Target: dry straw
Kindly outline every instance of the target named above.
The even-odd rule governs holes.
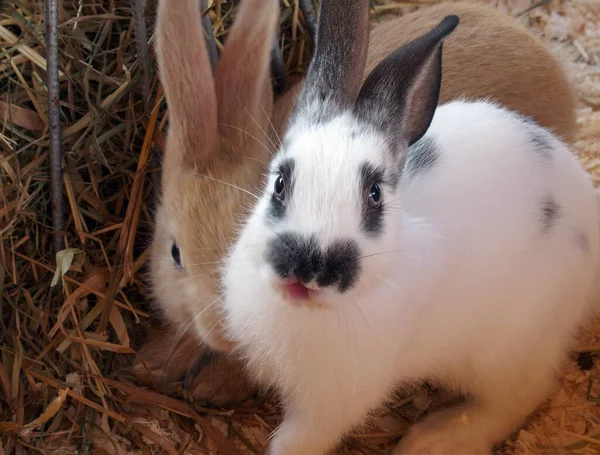
[[[224,409],[189,402],[180,383],[158,393],[139,386],[125,373],[153,318],[144,276],[152,224],[152,213],[167,116],[162,91],[156,75],[152,42],[155,2],[147,2],[143,19],[140,0],[47,1],[57,6],[57,54],[47,40],[45,14],[41,0],[5,0],[0,18],[0,227],[2,242],[0,246],[0,454],[101,454],[260,453],[279,420],[276,404],[267,397]],[[600,8],[594,0],[538,2],[527,0],[495,0],[490,3],[508,13],[518,15],[549,42],[564,43],[559,54],[572,71],[580,102],[580,138],[575,149],[597,181],[600,174],[600,31]],[[528,428],[515,435],[501,450],[519,453],[600,453],[599,367],[581,371],[573,361],[556,396],[534,417]],[[386,453],[410,423],[427,410],[444,402],[444,397],[424,388],[405,392],[390,411],[376,418],[372,427],[347,438],[341,453]],[[314,17],[304,13],[311,1],[282,0],[281,33],[275,55],[278,69],[292,84],[304,69],[310,56]],[[56,257],[53,250],[53,194],[50,174],[55,148],[63,151],[64,240],[67,249]],[[231,1],[209,1],[205,11],[217,51],[221,48],[235,12]],[[381,0],[372,2],[373,22],[435,2],[431,0],[409,2]],[[589,351],[599,351],[600,337],[592,320],[580,338],[583,363]],[[56,112],[48,109],[54,59],[58,62]],[[62,136],[57,136],[55,115],[59,115]],[[144,46],[144,34],[151,45]]]

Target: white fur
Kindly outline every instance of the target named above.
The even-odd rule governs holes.
[[[281,223],[268,224],[266,214],[275,176],[271,177],[263,195],[229,255],[224,272],[224,309],[228,330],[259,379],[275,385],[282,394],[286,418],[271,442],[272,455],[321,455],[333,447],[345,433],[361,423],[400,383],[427,378],[473,397],[466,404],[429,417],[409,431],[398,448],[398,453],[489,453],[493,445],[509,435],[545,399],[551,389],[555,373],[568,350],[575,330],[590,310],[600,253],[597,199],[590,178],[565,145],[540,128],[488,102],[455,102],[439,107],[426,136],[434,137],[439,157],[434,165],[414,180],[403,179],[395,192],[384,185],[384,203],[390,203],[383,234],[372,240],[361,231],[358,170],[365,161],[390,167],[395,164],[379,132],[360,125],[348,113],[318,127],[298,124],[287,135],[288,148],[274,159],[294,158],[296,183],[287,215]],[[362,273],[357,284],[346,295],[331,291],[323,308],[292,306],[273,284],[273,274],[263,255],[268,239],[290,228],[305,234],[316,233],[323,246],[343,236],[357,240],[362,254]],[[543,233],[540,220],[542,201],[550,193],[562,210],[555,226]],[[529,138],[533,128],[548,135],[552,147],[549,160],[534,150]],[[362,133],[352,139],[350,132],[362,128]],[[587,248],[577,241],[586,236]],[[465,412],[468,424],[458,419]]]

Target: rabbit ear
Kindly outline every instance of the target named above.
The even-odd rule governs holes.
[[[442,73],[442,51],[443,41],[455,28],[459,22],[458,16],[448,16],[428,33],[404,45],[378,64],[366,80],[358,96],[355,111],[359,117],[370,123],[382,128],[394,135],[394,139],[403,141],[411,145],[424,135],[430,124],[438,103]]]
[[[217,108],[213,78],[203,31],[200,4],[198,0],[159,0],[156,29],[156,43],[158,64],[161,81],[164,89],[169,111],[169,138],[178,142],[166,148],[167,157],[178,162],[185,161],[188,165],[198,161],[217,148]]]
[[[359,90],[365,64],[369,33],[369,0],[322,0],[320,4],[315,51],[296,105],[295,116],[301,115],[312,119],[326,117],[352,105]]]
[[[215,80],[218,103],[218,115],[220,135],[230,147],[236,148],[243,144],[248,144],[253,136],[264,143],[267,132],[270,127],[269,118],[272,109],[273,99],[271,80],[271,53],[279,15],[279,0],[242,0],[236,15],[235,23],[229,33],[215,75]]]

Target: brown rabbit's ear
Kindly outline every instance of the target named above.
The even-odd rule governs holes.
[[[273,102],[270,61],[273,41],[279,16],[279,0],[241,0],[234,24],[227,38],[215,76],[215,80],[218,104],[218,118],[220,135],[234,148],[252,139],[249,135],[264,139],[269,126],[269,119]]]
[[[326,0],[320,2],[315,51],[302,89],[299,95],[294,116],[300,115],[317,119],[334,114],[352,105],[359,91],[365,65],[369,34],[369,0]]]
[[[156,43],[158,64],[161,81],[164,88],[169,111],[169,139],[178,141],[167,149],[167,158],[176,162],[185,161],[186,165],[191,165],[216,149],[217,139],[217,106],[213,78],[202,26],[200,4],[199,0],[159,0],[156,28]]]

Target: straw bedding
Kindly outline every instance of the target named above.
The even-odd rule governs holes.
[[[164,145],[165,108],[155,71],[150,74],[149,103],[160,107],[147,114],[142,101],[144,61],[138,60],[130,4],[122,0],[59,3],[59,49],[62,139],[64,153],[67,251],[58,257],[53,256],[48,168],[48,126],[44,13],[40,1],[17,0],[5,3],[0,19],[0,188],[0,354],[0,454],[52,454],[261,453],[279,420],[277,402],[269,396],[227,408],[203,407],[188,400],[180,383],[162,394],[139,386],[125,372],[154,317],[145,282],[145,268],[158,170],[154,158]],[[594,0],[540,2],[528,0],[492,0],[494,6],[510,14],[522,13],[521,20],[548,42],[569,71],[578,94],[579,138],[574,149],[594,178],[600,184],[600,5]],[[600,351],[600,323],[591,319],[581,334],[578,351],[570,362],[556,394],[534,415],[523,429],[515,434],[497,451],[522,454],[600,453],[600,369],[594,355]],[[375,418],[371,427],[348,437],[338,453],[387,453],[409,424],[429,409],[444,403],[442,394],[421,388],[404,392],[392,409]],[[303,19],[294,0],[282,0],[283,57],[291,80],[301,74],[312,50]],[[373,2],[373,23],[433,3],[429,0],[420,2]],[[230,1],[209,10],[218,44],[224,41],[233,13]],[[146,12],[151,36],[155,4],[148,2]],[[114,290],[114,306],[108,314],[104,307],[105,297]],[[150,68],[155,64],[150,50]]]

